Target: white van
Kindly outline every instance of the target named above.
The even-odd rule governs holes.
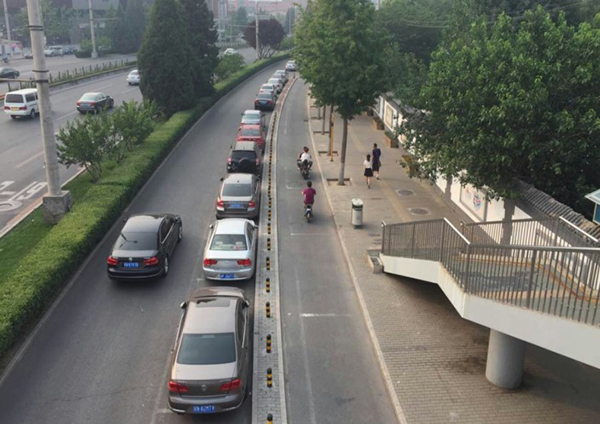
[[[4,112],[12,118],[16,118],[17,116],[35,118],[36,114],[39,114],[39,109],[37,91],[34,87],[29,89],[23,89],[7,93],[4,100]]]

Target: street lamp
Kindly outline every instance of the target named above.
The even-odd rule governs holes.
[[[91,38],[92,46],[91,58],[95,60],[98,56],[98,53],[96,48],[95,35],[94,21],[93,12],[93,7],[92,0],[88,0],[89,13],[90,23]]]
[[[11,32],[9,18],[7,3],[7,0],[3,0],[4,14],[5,18],[5,22],[7,33],[7,37],[9,46],[9,50],[8,54],[12,59],[12,47]]]

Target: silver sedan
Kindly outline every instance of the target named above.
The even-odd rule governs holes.
[[[210,227],[210,232],[204,252],[203,269],[205,278],[212,280],[228,280],[232,281],[249,279],[255,274],[255,261],[258,238],[258,226],[250,220],[237,218],[229,218],[214,222]]]

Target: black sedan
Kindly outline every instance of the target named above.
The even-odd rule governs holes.
[[[182,240],[182,222],[179,216],[171,214],[141,214],[131,216],[126,222],[107,260],[107,268],[108,276],[113,279],[134,279],[149,278],[168,275],[169,269],[169,260],[176,246]]]
[[[19,77],[20,73],[18,70],[11,68],[2,67],[1,69],[0,67],[0,78],[7,79],[14,79],[18,77]]]
[[[107,95],[103,93],[99,92],[91,92],[83,95],[76,103],[76,107],[79,112],[83,114],[89,112],[97,113],[107,109],[111,109],[114,105],[114,99]]]

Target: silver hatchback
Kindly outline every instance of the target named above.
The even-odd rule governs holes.
[[[170,375],[168,386],[168,405],[171,410],[179,414],[211,414],[237,409],[243,402],[247,393],[251,376],[249,370],[251,354],[250,345],[250,325],[249,302],[243,290],[233,287],[207,287],[195,291],[181,306],[183,311],[172,355]]]
[[[254,275],[258,233],[258,226],[251,220],[235,218],[229,218],[217,221],[210,226],[210,232],[204,252],[203,267],[205,278],[212,280],[230,281],[250,279]]]
[[[243,218],[253,219],[258,216],[260,208],[260,179],[256,175],[240,173],[241,174],[229,174],[223,181],[221,186],[216,204],[216,215],[217,219],[226,218],[234,218],[238,217]]]

